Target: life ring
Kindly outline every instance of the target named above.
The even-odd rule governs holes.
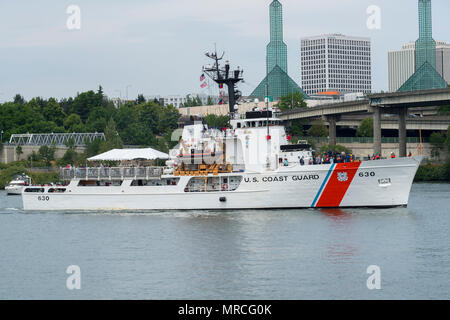
[[[222,189],[223,191],[228,190],[228,184],[222,184]]]

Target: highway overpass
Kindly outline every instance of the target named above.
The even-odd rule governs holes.
[[[325,121],[329,123],[329,132],[330,144],[336,144],[336,127],[343,115],[360,114],[372,115],[374,122],[374,152],[381,153],[381,136],[382,122],[385,121],[385,126],[391,125],[394,128],[393,122],[382,119],[382,114],[397,114],[397,127],[399,131],[399,153],[400,157],[406,157],[406,137],[407,123],[410,123],[410,128],[417,128],[429,125],[430,129],[434,125],[442,130],[445,126],[447,119],[443,119],[441,123],[430,121],[426,124],[425,119],[415,120],[408,118],[408,108],[430,108],[445,105],[450,105],[450,88],[443,89],[438,89],[418,91],[372,94],[367,96],[366,100],[327,104],[316,107],[305,109],[295,109],[282,113],[281,119],[286,121],[298,119],[304,119],[322,117]]]
[[[450,125],[450,116],[428,116],[426,117],[407,117],[406,122],[406,129],[409,130],[438,131],[446,131]],[[338,126],[358,127],[363,119],[368,116],[356,115],[345,115],[340,117],[336,124]],[[386,117],[382,117],[381,122],[381,130],[398,130],[398,120],[396,116],[390,115],[386,115]]]

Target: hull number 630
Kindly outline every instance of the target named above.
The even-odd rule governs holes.
[[[38,196],[38,201],[49,201],[50,200],[49,196]]]
[[[371,171],[373,172],[361,172],[359,173],[359,177],[373,177],[375,176],[375,172]]]

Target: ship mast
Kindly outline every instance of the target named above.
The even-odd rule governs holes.
[[[243,72],[239,67],[232,71],[230,69],[230,65],[229,61],[225,61],[225,66],[222,68],[219,63],[220,60],[222,60],[225,53],[224,52],[220,58],[217,54],[217,50],[213,53],[206,52],[208,53],[204,54],[210,59],[214,60],[214,64],[212,66],[208,65],[203,67],[203,72],[205,73],[214,81],[220,86],[227,85],[228,89],[229,107],[230,117],[233,117],[235,110],[235,106],[238,100],[243,94],[235,87],[239,82],[243,80],[242,76]]]

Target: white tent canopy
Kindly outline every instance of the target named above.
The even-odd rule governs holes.
[[[89,161],[125,161],[142,159],[146,160],[165,159],[169,159],[169,155],[151,148],[143,148],[139,149],[114,149],[109,151],[87,159]]]

